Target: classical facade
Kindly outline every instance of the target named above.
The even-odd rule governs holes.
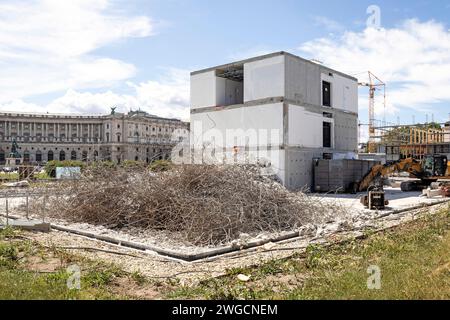
[[[160,118],[141,111],[131,111],[127,114],[117,113],[113,109],[111,114],[102,116],[61,115],[53,114],[32,114],[16,112],[12,113],[0,112],[0,165],[4,165],[7,157],[10,155],[13,142],[17,142],[18,150],[24,162],[32,164],[42,164],[52,160],[69,160],[94,161],[107,160],[120,163],[125,160],[143,161],[149,163],[155,160],[169,159],[173,148],[178,142],[188,138],[189,124],[175,119]]]

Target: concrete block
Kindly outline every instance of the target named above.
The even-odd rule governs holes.
[[[427,189],[425,190],[423,190],[423,195],[426,195],[428,199],[429,198],[432,198],[437,197],[444,196],[444,193],[442,189],[433,190]]]
[[[46,232],[46,233],[51,231],[51,227],[49,223],[44,223],[40,221],[32,220],[15,220],[9,219],[8,221],[8,225],[14,228],[30,231]],[[2,228],[6,227],[6,218],[4,218],[3,225],[1,225]]]

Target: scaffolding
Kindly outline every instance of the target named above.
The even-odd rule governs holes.
[[[418,159],[423,159],[426,155],[435,154],[450,154],[450,123],[443,124],[435,123],[426,123],[428,124],[404,125],[394,125],[375,128],[381,134],[376,137],[379,142],[379,152],[387,153],[387,159],[393,161],[408,157],[412,157]]]

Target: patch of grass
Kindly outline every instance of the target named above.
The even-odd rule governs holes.
[[[10,228],[0,230],[0,299],[49,299],[54,300],[77,299],[109,299],[126,298],[114,292],[114,281],[120,277],[127,278],[128,276],[117,266],[76,256],[64,251],[53,248],[48,249],[30,241],[20,238],[21,232]],[[56,258],[61,259],[61,266],[54,271],[42,271],[30,269],[29,261],[38,261],[44,266]],[[80,270],[80,290],[69,288],[68,283],[72,281],[74,275],[67,267],[71,265],[78,265]]]
[[[34,178],[38,180],[48,180],[52,178],[46,173],[48,172],[39,172],[34,174]]]
[[[195,299],[199,298],[214,299],[382,299],[450,299],[450,208],[442,212],[385,232],[371,235],[365,240],[357,240],[329,247],[313,245],[308,247],[305,253],[285,260],[271,261],[256,268],[229,270],[225,277],[206,281],[193,288],[181,287],[166,296],[172,299]],[[367,287],[370,275],[368,271],[371,266],[377,266],[381,272],[381,288],[373,291]],[[245,283],[238,280],[237,275],[242,273],[251,276],[251,280]]]
[[[0,267],[7,267],[11,269],[15,268],[19,259],[18,252],[18,250],[14,247],[10,245],[6,244],[0,244]]]
[[[4,268],[0,268],[0,299],[5,300],[17,299],[24,300],[51,300],[84,299],[115,299],[114,295],[105,290],[100,290],[82,286],[80,290],[67,288],[67,281],[70,275],[62,270],[56,273],[46,274],[41,274],[23,270],[9,270]]]
[[[103,263],[96,263],[88,267],[88,269],[84,271],[84,275],[82,279],[82,284],[89,287],[104,288],[111,284],[116,278],[122,277],[127,275],[121,269],[116,266],[112,265],[107,265]]]
[[[142,286],[148,283],[149,281],[145,276],[140,273],[141,272],[136,271],[136,272],[131,273],[130,277],[137,285]]]
[[[2,172],[0,172],[0,180],[17,180],[19,178],[19,174],[15,172],[8,173]]]
[[[0,229],[0,241],[4,240],[8,238],[13,238],[17,235],[21,234],[20,233],[17,229],[15,229],[9,226],[2,229]]]

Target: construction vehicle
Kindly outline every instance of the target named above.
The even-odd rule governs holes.
[[[382,187],[376,186],[372,186],[374,187],[369,187],[367,195],[361,198],[361,203],[366,207],[371,210],[384,210],[389,203],[389,201],[385,199],[385,193]]]
[[[419,180],[406,181],[401,183],[401,190],[405,192],[412,191],[422,190],[430,186],[434,183],[441,181],[440,185],[450,186],[450,168],[447,156],[443,155],[427,155],[421,161],[411,158],[404,159],[387,165],[375,165],[357,185],[356,192],[368,191],[368,194],[361,199],[361,203],[372,210],[375,209],[380,210],[384,209],[383,202],[386,206],[389,203],[384,199],[383,182],[383,178],[396,172],[406,172]]]
[[[443,155],[427,155],[421,161],[411,158],[404,159],[387,165],[375,165],[363,179],[359,182],[357,191],[361,192],[366,190],[371,186],[381,183],[380,179],[396,172],[407,172],[413,177],[420,180],[414,181],[406,181],[401,184],[402,191],[413,191],[423,189],[440,180],[448,181],[450,183],[450,168],[447,156]]]

